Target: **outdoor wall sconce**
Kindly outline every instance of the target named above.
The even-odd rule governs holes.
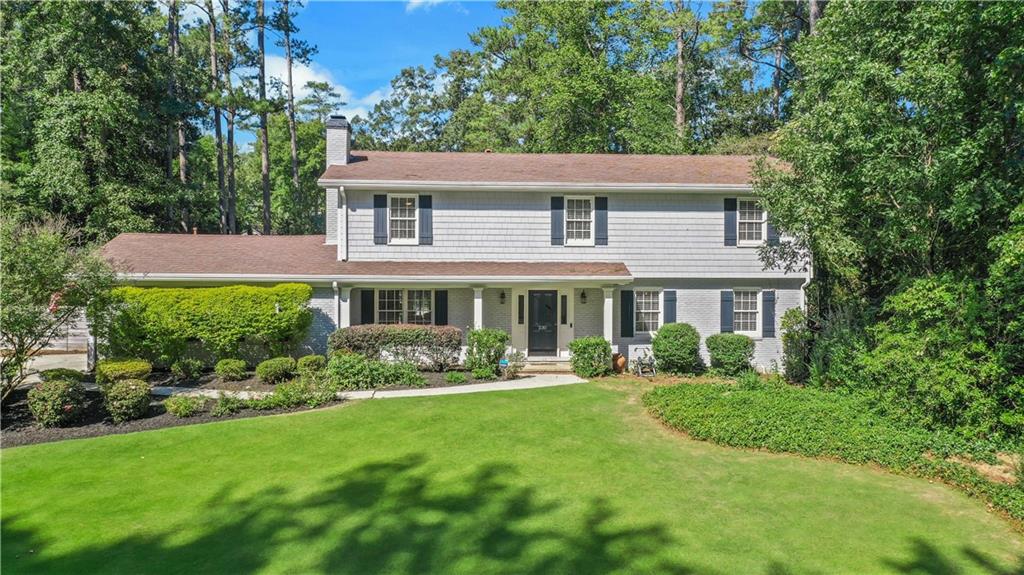
[[[583,305],[587,303],[587,297],[586,292],[585,290],[581,290],[581,294],[580,301]]]
[[[501,291],[499,295],[499,300],[501,305],[504,305],[506,301],[506,295],[504,291]]]

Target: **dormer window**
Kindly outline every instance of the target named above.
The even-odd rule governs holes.
[[[389,209],[388,230],[388,243],[395,245],[414,245],[418,244],[417,232],[418,228],[418,199],[417,195],[395,194],[388,194]]]
[[[594,246],[594,197],[566,196],[565,215],[566,245],[573,246]]]

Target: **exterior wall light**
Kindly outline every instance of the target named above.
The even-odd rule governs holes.
[[[587,304],[587,295],[585,290],[581,290],[580,302],[583,304]]]

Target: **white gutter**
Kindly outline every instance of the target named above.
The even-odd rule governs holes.
[[[553,182],[480,182],[444,181],[375,180],[337,179],[318,179],[318,185],[322,187],[342,186],[354,189],[404,191],[426,191],[439,190],[462,191],[526,191],[549,192],[553,189],[577,191],[606,192],[611,191],[634,192],[682,192],[705,193],[742,192],[752,191],[752,186],[748,184],[683,184],[599,182],[595,183]]]
[[[457,276],[447,276],[427,275],[418,276],[346,275],[295,275],[273,274],[161,273],[120,273],[119,278],[130,281],[180,281],[203,282],[312,282],[349,283],[358,282],[380,284],[420,284],[453,283],[457,284],[482,283],[525,284],[543,282],[596,282],[623,285],[633,282],[632,276]]]

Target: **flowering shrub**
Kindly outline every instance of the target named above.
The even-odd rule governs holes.
[[[86,403],[85,390],[81,382],[68,379],[52,379],[38,384],[28,392],[28,406],[35,420],[43,427],[53,427],[65,425],[77,419],[83,411]]]
[[[120,423],[144,417],[148,410],[150,402],[150,389],[148,384],[144,381],[136,379],[125,379],[114,382],[103,389],[105,407],[115,423]]]

